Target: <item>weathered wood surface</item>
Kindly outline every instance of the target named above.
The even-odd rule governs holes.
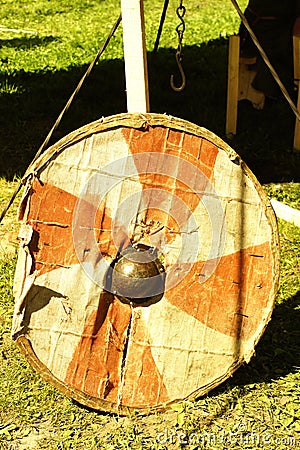
[[[149,111],[148,73],[145,36],[144,13],[142,0],[121,0],[123,33],[124,53],[127,103],[127,109],[130,113],[135,112],[144,113]]]
[[[13,336],[31,364],[45,378],[69,396],[90,407],[124,414],[133,409],[145,412],[168,407],[172,402],[195,397],[205,393],[228,378],[244,361],[249,361],[271,315],[278,282],[279,266],[278,239],[275,215],[267,197],[254,176],[234,151],[219,138],[207,130],[182,120],[159,114],[121,114],[97,121],[71,133],[45,152],[31,172],[26,174],[27,184],[20,210],[22,223],[20,250],[16,272]],[[143,305],[121,303],[106,286],[107,268],[130,242],[154,246],[158,251],[166,272],[165,288],[161,300]]]

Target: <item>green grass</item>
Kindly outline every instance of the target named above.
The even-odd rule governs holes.
[[[279,449],[296,448],[300,443],[300,330],[299,263],[300,229],[280,220],[279,227],[281,246],[281,273],[280,286],[272,319],[257,347],[256,354],[248,364],[240,368],[230,380],[197,401],[174,406],[173,410],[144,417],[120,417],[87,410],[61,394],[37,375],[23,358],[10,337],[13,303],[12,289],[16,258],[13,247],[1,254],[0,261],[0,450],[41,448],[48,449],[120,450],[125,449],[200,449],[255,448]],[[0,210],[16,186],[16,176],[23,173],[53,124],[63,106],[106,36],[119,13],[119,1],[105,0],[50,0],[2,0],[0,26],[31,31],[37,34],[0,32]],[[166,112],[206,127],[224,138],[228,36],[238,30],[239,20],[229,0],[187,1],[185,44],[183,64],[187,77],[187,88],[180,94],[172,92],[169,86],[169,75],[176,73],[175,52],[177,45],[175,29],[178,22],[175,13],[177,2],[171,0],[158,54],[152,55],[162,4],[159,0],[144,0],[145,10],[151,105],[152,112]],[[262,182],[269,195],[296,208],[300,208],[299,155],[291,152],[294,119],[284,102],[266,105],[264,111],[255,111],[246,102],[239,107],[238,135],[230,142]],[[126,111],[122,39],[120,28],[63,121],[53,140],[99,117]],[[14,242],[18,227],[15,204],[0,227],[0,238]],[[243,0],[239,2],[243,8],[247,2]]]
[[[295,183],[291,182],[291,183],[278,184],[274,183],[268,184],[270,185],[265,186],[268,196],[274,198],[279,201],[284,203],[296,209],[300,209],[300,192],[299,183]]]
[[[300,333],[298,324],[300,319],[299,266],[300,229],[280,220],[279,227],[282,251],[281,264],[281,282],[272,319],[256,349],[256,354],[248,364],[241,367],[230,380],[197,401],[174,406],[173,410],[144,417],[122,417],[90,411],[73,402],[44,381],[31,368],[21,355],[10,337],[10,332],[13,307],[12,287],[15,262],[15,257],[2,258],[0,269],[0,339],[1,343],[0,358],[0,449],[18,448],[21,443],[26,450],[31,448],[103,450],[136,449],[180,449],[180,442],[199,441],[199,445],[189,445],[188,448],[206,448],[200,443],[209,441],[211,449],[230,448],[247,448],[265,448],[276,449],[297,448],[294,444],[300,440],[300,403],[299,399],[300,377]],[[247,438],[245,431],[250,433]]]
[[[2,69],[9,74],[20,72],[42,72],[63,70],[87,64],[96,53],[100,43],[106,36],[120,12],[120,2],[111,0],[74,0],[73,2],[63,1],[34,0],[30,3],[26,0],[3,0],[1,11],[1,26],[22,30],[28,30],[36,33],[36,35],[5,33],[1,31],[2,49],[1,53]],[[226,36],[238,30],[238,17],[233,8],[227,5],[221,15],[218,9],[220,5],[220,0],[202,1],[200,4],[194,0],[186,4],[187,10],[185,17],[186,23],[186,31],[184,37],[184,43],[189,46]],[[147,47],[149,51],[153,50],[163,2],[144,0]],[[161,39],[161,48],[176,47],[177,43],[177,36],[175,30],[178,20],[175,13],[177,2],[171,0]],[[112,43],[105,53],[104,59],[108,60],[123,57],[122,34],[120,30],[116,35]],[[246,4],[244,0],[240,2],[242,6]]]
[[[35,32],[35,35],[21,33],[0,32],[0,146],[0,175],[12,180],[15,174],[22,175],[52,126],[73,90],[101,45],[119,14],[120,1],[50,1],[46,0],[26,1],[5,0],[1,5],[0,26]],[[178,75],[175,59],[177,37],[175,29],[179,22],[175,12],[178,1],[171,0],[157,55],[152,53],[162,8],[162,2],[145,0],[146,41],[148,53],[150,100],[151,111],[171,114],[208,128],[225,139],[225,121],[228,36],[238,30],[239,18],[229,0],[188,1],[186,16],[186,31],[184,37],[183,65],[187,78],[187,88],[180,94],[172,92],[169,81],[171,74]],[[263,111],[256,111],[246,102],[239,105],[238,134],[231,143],[256,174],[261,182],[299,181],[300,153],[295,154],[291,152],[293,140],[294,116],[284,100],[273,104],[267,104]],[[72,105],[54,136],[52,143],[73,130],[100,117],[126,111],[126,101],[121,27],[119,27],[103,56]],[[247,4],[244,0],[239,2],[242,8]]]

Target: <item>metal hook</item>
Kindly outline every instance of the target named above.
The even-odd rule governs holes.
[[[174,75],[171,75],[170,80],[170,84],[173,90],[177,92],[181,92],[185,87],[186,83],[186,79],[185,75],[181,62],[181,58],[177,53],[176,55],[176,59],[179,71],[181,76],[181,81],[182,79],[181,85],[178,87],[175,86],[174,81]]]

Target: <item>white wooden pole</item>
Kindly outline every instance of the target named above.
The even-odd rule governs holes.
[[[149,101],[148,80],[147,59],[146,55],[145,34],[144,19],[143,0],[121,0],[124,48],[125,71],[127,98],[127,106],[128,112],[149,112]]]

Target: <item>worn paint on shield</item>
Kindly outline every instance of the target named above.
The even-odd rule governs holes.
[[[127,114],[93,123],[76,132],[49,150],[37,165],[23,209],[27,231],[22,237],[17,279],[18,284],[14,322],[14,337],[24,336],[30,343],[35,360],[41,363],[41,374],[47,369],[55,384],[65,392],[92,407],[121,412],[128,407],[147,410],[206,392],[228,376],[244,361],[248,361],[272,311],[278,276],[278,240],[274,215],[257,181],[232,150],[212,133],[181,120],[159,115],[133,115]],[[128,245],[129,240],[156,246],[161,253],[167,276],[166,291],[159,302],[145,306],[123,304],[93,279],[95,273],[115,259],[121,247]],[[83,197],[83,189],[96,173],[111,187],[105,196],[99,194],[96,179],[89,193]],[[74,217],[81,197],[79,225],[83,231],[74,235]],[[121,161],[119,172],[113,173],[115,161]],[[184,242],[197,244],[195,248],[182,248]],[[179,282],[171,284],[179,272],[183,275]],[[129,177],[126,171],[126,157],[132,172]],[[222,227],[226,231],[223,243],[221,235]],[[94,268],[88,273],[85,262]],[[129,213],[130,223],[122,223],[125,219]],[[179,255],[184,259],[176,266]],[[184,241],[184,234],[193,236]]]

